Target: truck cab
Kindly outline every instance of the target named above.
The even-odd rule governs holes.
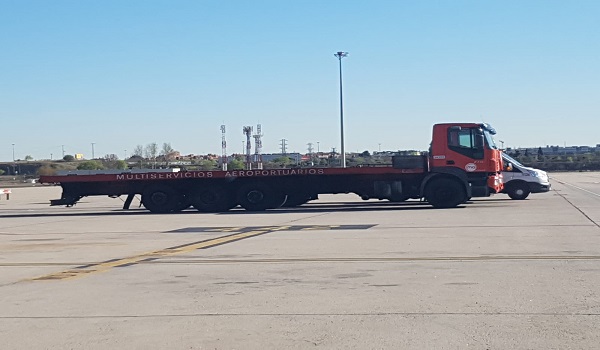
[[[550,191],[551,187],[548,174],[544,171],[537,169],[525,166],[505,153],[502,153],[503,163],[504,163],[503,180],[505,185],[502,193],[508,194],[511,199],[518,200],[523,200],[527,198],[530,193],[538,193]]]
[[[494,193],[499,193],[503,190],[502,173],[503,166],[501,153],[492,136],[496,134],[496,130],[486,123],[446,123],[434,125],[429,157],[430,171],[434,173],[447,173],[464,178],[470,184],[472,197],[484,197]]]

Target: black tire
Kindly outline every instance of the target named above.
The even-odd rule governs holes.
[[[266,185],[265,183],[249,183],[241,186],[238,191],[237,200],[240,205],[245,209],[249,211],[263,211],[267,209],[279,208],[286,201],[286,195]]]
[[[164,185],[152,185],[145,189],[142,194],[142,203],[146,209],[154,213],[167,213],[175,211],[180,211],[183,205],[184,198],[179,192],[168,186]],[[185,207],[189,206],[189,203]]]
[[[530,190],[529,185],[525,182],[518,181],[518,182],[511,183],[506,187],[508,187],[506,191],[510,198],[514,200],[522,200],[526,199],[529,195],[530,194]]]
[[[194,207],[196,209],[201,212],[222,212],[227,211],[235,206],[235,202],[231,193],[220,186],[211,186],[213,187],[201,188],[193,192],[190,197],[190,201]]]
[[[403,202],[409,199],[411,197],[407,195],[398,194],[394,194],[396,195],[392,195],[391,198],[389,198],[387,199],[391,202]]]
[[[425,189],[425,198],[434,208],[453,208],[465,202],[467,197],[464,186],[462,184],[455,180],[447,178],[435,178],[430,180]]]
[[[283,203],[282,207],[294,207],[299,206],[306,203],[311,200],[312,196],[307,194],[288,194],[284,204]]]
[[[181,195],[180,200],[176,207],[171,211],[174,212],[179,212],[187,209],[190,208],[191,205],[187,197],[186,196],[182,196]]]

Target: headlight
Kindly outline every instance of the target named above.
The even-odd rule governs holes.
[[[540,177],[540,174],[538,172],[534,171],[529,171],[529,174],[534,177]]]

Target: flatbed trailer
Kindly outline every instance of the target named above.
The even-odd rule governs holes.
[[[486,124],[466,123],[456,124],[435,124],[431,151],[422,155],[393,157],[391,165],[376,167],[325,168],[318,167],[304,168],[242,170],[223,171],[219,170],[202,171],[179,169],[144,169],[97,171],[76,171],[40,177],[40,183],[60,185],[63,190],[61,199],[51,200],[51,205],[75,205],[82,197],[104,195],[115,197],[127,195],[124,208],[128,207],[135,195],[141,195],[141,203],[150,211],[156,213],[178,212],[191,206],[202,212],[217,212],[226,211],[239,205],[248,211],[260,211],[284,206],[297,206],[316,198],[321,194],[354,193],[365,199],[386,199],[392,201],[401,201],[411,198],[420,198],[437,208],[457,207],[472,197],[488,196],[502,191],[501,158],[500,151],[484,137],[493,130]],[[470,148],[461,146],[453,151],[453,143],[459,140],[463,133],[470,138]]]

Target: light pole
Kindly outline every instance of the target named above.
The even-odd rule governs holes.
[[[95,159],[94,146],[96,144],[92,142],[91,144],[92,148],[92,159]]]
[[[15,161],[15,143],[12,143],[12,154],[13,164]]]
[[[339,62],[339,73],[340,95],[340,119],[341,141],[341,167],[344,168],[346,167],[346,160],[344,140],[344,134],[343,111],[343,106],[342,73],[342,58],[348,56],[348,52],[339,51],[333,55],[338,58]]]

